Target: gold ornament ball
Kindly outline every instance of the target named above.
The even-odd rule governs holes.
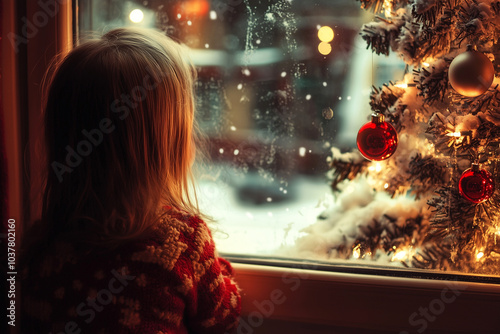
[[[469,50],[454,58],[450,65],[448,74],[451,86],[460,94],[469,97],[475,97],[481,95],[490,87],[493,81],[495,72],[493,65],[489,58],[482,53],[474,50]]]

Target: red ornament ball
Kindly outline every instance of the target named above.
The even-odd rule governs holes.
[[[449,67],[448,75],[451,86],[460,94],[469,97],[476,97],[486,92],[493,82],[495,73],[493,65],[489,58],[482,53],[477,51],[474,51],[471,46],[468,46],[468,50],[454,58]]]
[[[390,157],[397,149],[398,135],[394,127],[390,124],[384,121],[384,115],[380,114],[372,114],[372,120],[361,127],[357,136],[357,146],[360,152],[366,159],[376,161],[384,160]]]
[[[459,191],[462,196],[466,199],[473,203],[480,203],[485,201],[493,195],[495,188],[494,180],[489,172],[483,169],[479,169],[479,164],[473,164],[472,167],[464,171],[459,181]]]

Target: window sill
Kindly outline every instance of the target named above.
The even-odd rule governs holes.
[[[499,284],[396,277],[290,268],[233,262],[236,279],[242,291],[242,320],[237,333],[337,333],[450,333],[498,333],[500,329],[500,288]]]

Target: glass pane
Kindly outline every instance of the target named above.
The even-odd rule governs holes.
[[[487,218],[485,205],[468,206],[473,213],[465,218],[470,230],[462,230],[451,222],[436,223],[446,210],[462,203],[453,189],[467,162],[460,158],[460,149],[446,153],[437,149],[439,141],[431,141],[428,121],[431,114],[449,115],[452,104],[431,105],[418,97],[419,92],[412,79],[433,68],[431,57],[402,61],[394,51],[379,55],[367,46],[367,36],[390,31],[389,26],[399,24],[402,12],[388,12],[377,19],[372,11],[360,9],[360,3],[350,0],[317,0],[303,1],[281,0],[193,0],[107,1],[79,0],[78,5],[79,30],[82,37],[89,31],[104,31],[123,26],[156,27],[190,47],[190,57],[198,69],[197,94],[197,120],[208,141],[207,150],[208,161],[197,164],[198,195],[202,211],[215,218],[215,237],[219,250],[227,255],[261,257],[269,259],[298,259],[368,267],[427,269],[497,275],[500,252],[494,236],[500,228],[495,219]],[[365,155],[375,154],[372,161],[364,159],[356,147],[358,132],[366,122],[377,128],[385,124],[379,116],[370,118],[377,107],[399,134],[398,149],[390,159],[376,151],[382,143],[396,149],[396,142],[381,142],[380,136],[369,141],[370,147],[361,147]],[[408,117],[413,112],[413,123],[402,124],[398,118]],[[415,170],[427,171],[428,175],[414,180]],[[375,46],[385,45],[384,38],[370,39]],[[442,191],[433,206],[434,190]]]

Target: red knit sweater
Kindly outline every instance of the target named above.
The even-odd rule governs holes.
[[[31,269],[22,284],[23,310],[21,325],[23,334],[39,333],[66,334],[89,333],[95,334],[102,333],[116,334],[129,333],[154,334],[179,333],[222,333],[229,332],[236,327],[241,301],[237,286],[232,279],[232,268],[228,262],[217,256],[212,236],[206,224],[201,219],[171,209],[168,216],[163,219],[154,237],[145,241],[128,244],[117,251],[96,256],[77,257],[67,243],[56,243],[56,255],[41,255],[42,261]]]

